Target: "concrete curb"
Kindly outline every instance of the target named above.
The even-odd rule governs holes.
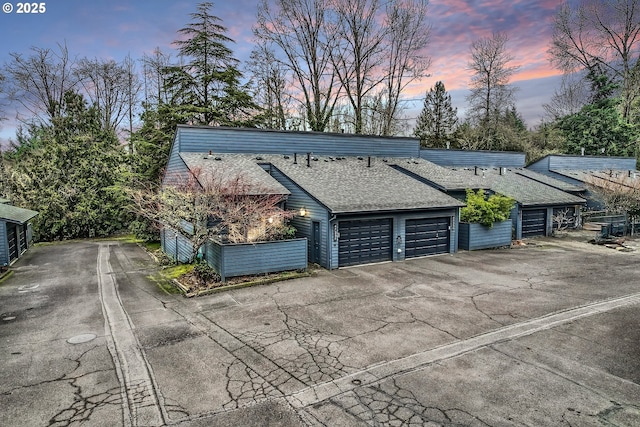
[[[263,285],[305,277],[309,277],[313,274],[309,272],[304,272],[302,273],[296,273],[286,277],[280,277],[256,280],[252,281],[228,285],[225,285],[209,289],[193,292],[189,292],[189,288],[182,284],[177,279],[173,279],[173,283],[180,289],[185,297],[189,298],[208,295],[227,291],[262,285]]]
[[[1,284],[12,276],[15,273],[11,270],[9,270],[1,275],[0,276],[0,284]]]

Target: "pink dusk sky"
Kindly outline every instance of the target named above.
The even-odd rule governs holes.
[[[538,124],[543,115],[542,104],[547,103],[560,82],[560,72],[552,67],[547,56],[552,30],[552,21],[557,9],[563,2],[558,0],[431,0],[429,6],[429,19],[432,29],[430,43],[425,48],[432,61],[429,77],[411,87],[405,95],[409,100],[407,115],[416,117],[421,107],[424,93],[440,79],[452,95],[454,105],[462,116],[466,107],[465,95],[470,76],[467,66],[471,42],[479,38],[490,36],[494,32],[505,32],[509,38],[509,49],[515,58],[513,64],[521,67],[511,82],[518,87],[517,106],[530,126]],[[122,59],[128,54],[137,59],[157,47],[173,52],[172,43],[177,37],[176,31],[190,21],[189,14],[195,11],[197,1],[159,0],[50,0],[45,2],[46,11],[41,14],[16,14],[17,2],[10,0],[14,10],[10,13],[0,13],[0,35],[2,43],[0,62],[8,62],[10,52],[29,53],[29,47],[56,48],[56,43],[66,43],[71,54],[78,57]],[[253,45],[252,27],[255,22],[257,0],[214,1],[213,14],[221,18],[235,44],[231,45],[236,57],[242,61],[248,57]],[[11,116],[0,128],[0,142],[14,137],[15,128]],[[10,109],[9,116],[16,115]]]

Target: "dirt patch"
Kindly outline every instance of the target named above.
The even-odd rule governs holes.
[[[225,282],[213,281],[204,283],[192,272],[185,274],[174,280],[175,285],[180,288],[186,297],[201,296],[223,291],[252,286],[268,284],[312,275],[311,271],[289,271],[274,273],[255,275],[250,275],[228,278]]]

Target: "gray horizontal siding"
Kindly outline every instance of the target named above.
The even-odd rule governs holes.
[[[0,266],[4,266],[9,264],[8,240],[7,235],[6,222],[0,220]]]
[[[241,244],[221,244],[211,241],[207,242],[205,246],[205,259],[221,276],[223,280],[229,277],[303,269],[307,269],[307,239],[293,239],[290,240]]]
[[[491,248],[511,245],[512,229],[512,220],[506,220],[506,221],[495,223],[492,228],[487,227],[481,224],[471,223],[459,223],[459,248],[466,250],[474,250]]]
[[[179,146],[176,144],[174,144],[164,173],[163,180],[163,184],[176,184],[185,183],[188,178],[188,169],[181,157],[179,155]]]
[[[297,215],[292,218],[290,223],[296,230],[296,236],[300,238],[306,238],[310,243],[312,240],[312,224],[315,220],[320,223],[320,233],[321,237],[320,250],[320,260],[319,264],[325,268],[331,268],[329,257],[330,247],[332,239],[328,238],[329,233],[328,214],[328,210],[305,192],[289,178],[276,168],[270,168],[270,174],[291,193],[288,197],[286,203],[286,209],[298,213],[303,206],[307,214],[303,217]]]
[[[340,156],[365,155],[395,157],[417,157],[419,153],[419,140],[414,138],[388,137],[312,132],[277,131],[271,130],[240,128],[207,128],[178,126],[176,142],[180,152],[207,152],[211,150],[218,153],[250,153],[273,154],[287,154],[311,152],[317,155],[336,155]]]
[[[172,259],[177,262],[184,263],[188,263],[192,261],[193,246],[189,240],[182,234],[168,227],[163,227],[161,234],[161,242],[162,250]]]
[[[636,166],[636,158],[596,156],[577,156],[555,155],[550,155],[528,166],[532,170],[542,172],[553,170],[565,170],[569,169],[586,170],[606,170],[610,169],[619,170],[635,170]]]
[[[607,169],[628,170],[635,170],[636,166],[636,159],[632,158],[583,156],[550,156],[549,167],[550,170],[576,169],[587,170],[603,170]]]
[[[481,151],[459,150],[433,149],[420,149],[420,157],[439,165],[444,166],[470,166],[493,167],[524,167],[525,163],[525,153],[511,152]]]

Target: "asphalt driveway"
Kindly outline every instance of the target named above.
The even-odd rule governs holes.
[[[315,276],[192,299],[166,294],[148,278],[158,271],[152,260],[138,246],[114,241],[86,241],[35,247],[13,267],[15,274],[0,285],[0,426],[137,425],[215,426],[219,425],[334,426],[367,425],[572,426],[640,426],[640,252],[625,253],[567,239],[542,239],[524,248],[471,252],[330,271],[319,271]]]

